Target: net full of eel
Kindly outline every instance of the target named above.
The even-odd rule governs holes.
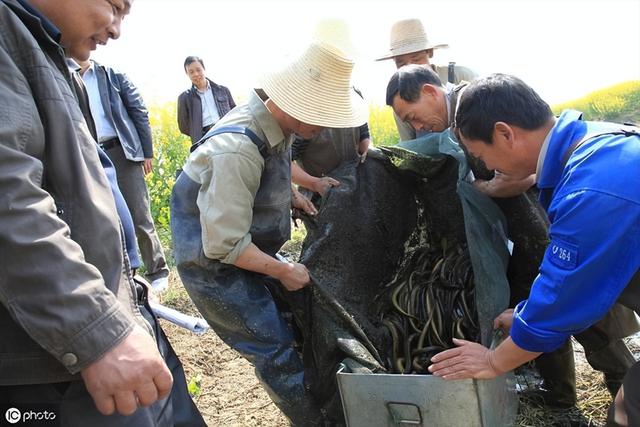
[[[507,306],[509,293],[506,275],[508,255],[505,242],[503,213],[485,196],[480,194],[462,179],[468,172],[461,167],[464,157],[457,145],[442,137],[433,153],[421,154],[402,148],[370,153],[365,163],[344,164],[330,174],[342,184],[332,189],[320,202],[318,216],[304,219],[307,234],[299,259],[311,273],[313,285],[289,295],[288,301],[302,334],[305,381],[310,392],[322,405],[329,419],[342,423],[342,410],[336,382],[336,370],[346,364],[352,372],[371,373],[428,373],[429,360],[436,352],[452,347],[454,337],[489,345],[492,333],[491,321]]]
[[[377,298],[389,298],[391,302],[391,309],[382,315],[382,323],[388,330],[392,339],[392,350],[386,364],[389,373],[408,374],[429,374],[430,359],[439,352],[454,346],[452,339],[457,338],[473,341],[479,341],[479,330],[475,308],[475,300],[472,265],[466,245],[456,245],[448,248],[444,240],[440,247],[422,246],[408,252],[397,274],[384,288]]]

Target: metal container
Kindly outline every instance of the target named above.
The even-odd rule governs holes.
[[[518,399],[515,389],[515,376],[509,373],[492,380],[468,380],[448,381],[429,375],[368,374],[338,372],[337,380],[348,427],[404,426],[455,427],[498,427],[514,425],[518,407]]]

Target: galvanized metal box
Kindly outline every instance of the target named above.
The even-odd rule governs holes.
[[[518,400],[515,388],[515,376],[509,373],[492,380],[470,380],[448,381],[429,375],[366,374],[337,372],[337,379],[348,427],[404,426],[455,427],[498,427],[514,425],[518,407]]]

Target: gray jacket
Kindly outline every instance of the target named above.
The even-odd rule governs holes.
[[[104,66],[94,61],[95,70],[102,104],[107,117],[113,124],[127,159],[133,161],[141,161],[147,158],[153,158],[152,136],[147,109],[138,90],[125,74],[119,72],[109,67]]]
[[[178,99],[177,112],[177,119],[179,128],[182,133],[191,137],[193,144],[203,137],[202,112],[202,106],[200,97],[196,88],[193,84],[192,87],[181,94]],[[217,84],[212,81],[207,79],[213,92],[213,95],[220,118],[227,114],[231,109],[235,108],[236,104],[228,88]]]
[[[130,331],[136,322],[152,332],[135,305],[135,290],[123,249],[118,216],[109,184],[99,160],[95,143],[90,134],[71,88],[70,78],[62,50],[38,20],[15,0],[0,0],[0,164],[0,385],[47,383],[78,379],[77,373],[119,343]]]

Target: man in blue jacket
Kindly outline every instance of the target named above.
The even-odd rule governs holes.
[[[146,275],[155,290],[161,292],[167,288],[169,272],[162,246],[156,232],[150,209],[149,195],[144,176],[152,171],[153,153],[152,137],[147,110],[138,90],[125,74],[90,60],[78,61],[81,68],[81,73],[89,98],[91,112],[95,125],[98,141],[113,163],[117,171],[118,185],[125,199],[133,220],[139,248],[146,270]]]
[[[556,120],[548,106],[531,88],[515,77],[496,74],[470,84],[461,97],[456,116],[456,127],[459,139],[471,154],[483,160],[489,168],[520,177],[536,172],[541,203],[548,213],[550,223],[550,242],[528,299],[496,318],[495,326],[510,330],[510,337],[493,351],[478,344],[457,339],[457,347],[433,357],[432,373],[445,379],[492,378],[559,347],[569,336],[580,332],[596,322],[617,302],[640,312],[640,129],[616,124],[582,121],[582,113],[566,110]],[[612,421],[622,425],[640,425],[640,394],[637,389],[640,378],[640,367],[636,363],[629,371],[615,400]]]
[[[387,90],[387,102],[400,117],[408,118],[416,129],[426,128],[438,132],[453,124],[460,95],[464,90],[466,83],[448,89],[442,85],[436,73],[429,69],[418,65],[407,65],[398,70],[390,80]],[[607,388],[613,396],[617,393],[623,377],[635,360],[622,339],[638,331],[638,323],[634,312],[616,304],[600,322],[575,336],[576,340],[584,347],[587,360],[594,369],[603,372]],[[560,407],[570,407],[576,403],[575,376],[572,344],[569,339],[565,346],[536,360],[536,365],[543,379],[542,389],[529,396],[545,404]],[[521,180],[498,173],[493,180],[474,180],[474,187],[493,198],[516,196],[529,188],[535,181],[535,174]],[[538,240],[531,233],[538,229],[539,237],[546,237],[547,225],[542,225],[531,217],[527,221],[519,217],[516,221],[507,209],[509,233],[516,247],[516,255],[510,268],[512,274],[519,269],[518,252],[522,246],[532,247],[532,240]],[[528,288],[538,271],[525,269],[526,273],[522,281],[513,281],[511,301],[515,304],[528,295]],[[535,263],[542,259],[545,244],[535,245]],[[504,209],[512,202],[521,203],[508,199],[495,201]],[[478,166],[473,170],[481,175],[490,172]]]

